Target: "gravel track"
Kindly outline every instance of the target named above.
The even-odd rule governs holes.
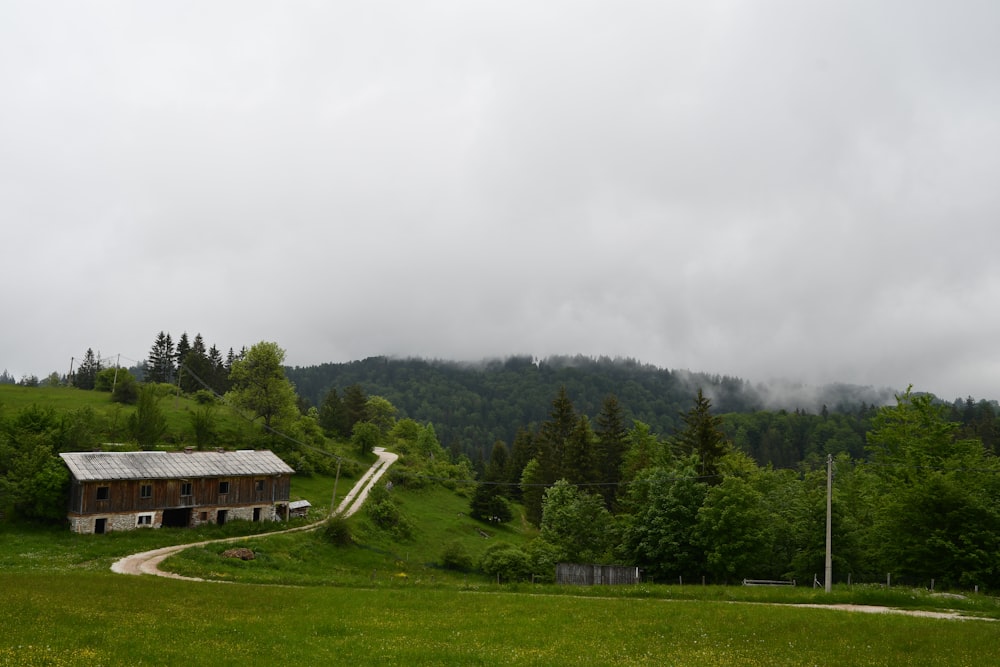
[[[317,522],[304,526],[250,536],[243,536],[208,540],[165,547],[130,555],[115,561],[111,566],[112,571],[119,574],[140,575],[145,574],[181,580],[220,583],[232,583],[185,576],[159,570],[159,564],[168,557],[189,548],[215,543],[224,543],[271,535],[306,531],[316,529],[325,522],[325,518]],[[377,447],[372,450],[379,458],[358,481],[337,507],[337,513],[347,517],[358,511],[363,504],[371,489],[398,458],[396,454],[386,451],[381,447]]]

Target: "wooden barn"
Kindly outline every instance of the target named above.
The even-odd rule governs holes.
[[[187,527],[207,523],[223,524],[228,520],[269,521],[287,519],[292,469],[271,451],[217,451],[205,452],[187,450],[183,452],[144,451],[140,452],[70,452],[60,454],[72,474],[68,517],[72,531],[80,533],[101,533],[147,527]]]

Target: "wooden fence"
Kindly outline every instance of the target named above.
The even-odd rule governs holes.
[[[559,563],[556,567],[556,583],[574,585],[628,585],[641,583],[641,571],[638,567],[627,566]]]

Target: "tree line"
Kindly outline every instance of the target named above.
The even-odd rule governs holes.
[[[575,413],[564,390],[552,402],[549,418],[536,429],[521,431],[511,448],[498,441],[470,502],[470,514],[485,522],[508,522],[521,507],[525,518],[539,526],[539,537],[523,548],[501,543],[489,549],[478,566],[486,572],[513,579],[550,575],[556,562],[613,563],[642,567],[648,580],[735,583],[744,578],[822,580],[825,562],[826,458],[784,469],[758,463],[727,436],[726,418],[712,414],[712,402],[698,391],[677,432],[664,438],[639,421],[626,428],[616,398],[608,397],[592,429],[588,418]],[[879,407],[871,417],[860,457],[843,450],[831,456],[834,473],[832,507],[834,581],[874,582],[891,580],[912,585],[985,590],[1000,588],[1000,460],[964,423],[950,420],[955,408],[936,401],[932,395],[905,391],[892,406]]]
[[[681,426],[680,417],[699,386],[720,414],[735,413],[772,412],[783,408],[792,413],[819,414],[825,405],[829,413],[861,418],[894,399],[892,390],[837,384],[807,392],[804,388],[755,385],[738,377],[662,369],[630,359],[555,357],[538,360],[524,355],[472,364],[436,360],[373,358],[347,363],[285,369],[304,401],[320,406],[330,388],[341,388],[356,384],[393,402],[402,416],[434,424],[441,442],[450,450],[456,449],[478,463],[487,460],[493,441],[512,442],[520,428],[537,426],[547,418],[546,407],[560,387],[564,387],[582,413],[597,415],[607,394],[616,394],[628,419],[642,422],[658,433],[672,433]],[[764,440],[764,448],[774,449],[774,439]],[[784,465],[787,461],[777,456],[774,463]]]

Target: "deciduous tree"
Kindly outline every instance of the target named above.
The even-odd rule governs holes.
[[[230,377],[232,388],[226,395],[227,400],[232,404],[251,413],[254,417],[260,419],[266,431],[272,434],[280,427],[286,426],[298,416],[295,390],[284,374],[285,351],[275,343],[263,341],[252,346],[241,359],[234,361]]]

